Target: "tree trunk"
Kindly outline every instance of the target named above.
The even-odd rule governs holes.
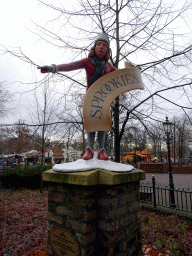
[[[120,140],[119,135],[120,137],[119,130],[119,97],[117,97],[116,100],[114,112],[114,140],[115,156],[115,162],[120,162]]]
[[[40,193],[43,193],[43,174],[44,160],[44,156],[45,142],[44,135],[45,131],[45,127],[43,124],[42,135],[42,142],[41,151],[42,155],[41,162],[41,170],[40,185]]]
[[[117,97],[115,101],[114,119],[114,139],[115,158],[115,162],[120,162],[120,141],[119,124],[119,97]],[[116,0],[116,58],[115,67],[118,68],[119,58],[120,47],[119,42],[119,15],[118,0]]]

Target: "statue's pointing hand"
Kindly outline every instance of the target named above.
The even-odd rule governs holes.
[[[41,73],[46,73],[53,72],[53,67],[51,66],[44,66],[42,67],[37,67],[37,69],[41,69]]]

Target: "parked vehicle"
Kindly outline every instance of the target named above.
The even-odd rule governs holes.
[[[24,158],[22,154],[10,154],[12,155],[2,156],[0,159],[1,163],[0,164],[1,165],[5,164],[7,168],[8,167],[12,167],[10,168],[17,167],[19,165],[20,165],[21,162],[23,162],[23,158]]]

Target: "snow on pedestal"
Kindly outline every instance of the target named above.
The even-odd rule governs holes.
[[[80,159],[73,162],[66,163],[62,164],[58,164],[54,165],[52,169],[56,172],[79,172],[97,169],[101,169],[113,172],[129,172],[133,170],[134,168],[133,166],[125,164],[113,162],[109,160],[100,160],[96,158],[91,158],[93,159],[87,160]]]

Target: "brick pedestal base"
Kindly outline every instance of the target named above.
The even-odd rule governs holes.
[[[50,240],[50,234],[58,227],[70,232],[77,242],[79,248],[79,252],[73,255],[90,256],[127,256],[132,256],[142,255],[140,219],[139,186],[139,180],[145,179],[145,173],[139,170],[135,170],[125,173],[114,173],[101,170],[95,170],[79,173],[58,173],[51,171],[44,172],[44,180],[49,182],[48,211],[48,231],[47,256],[59,255],[52,246]]]

